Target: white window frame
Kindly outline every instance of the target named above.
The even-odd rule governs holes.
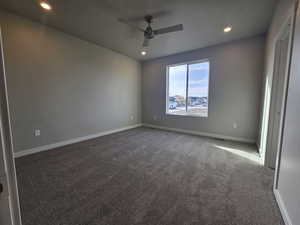
[[[166,105],[165,103],[166,108],[165,112],[167,116],[172,116],[189,117],[208,118],[209,116],[209,102],[210,96],[209,98],[210,80],[210,73],[211,69],[210,68],[211,64],[210,59],[206,58],[204,59],[203,59],[191,61],[180,63],[174,64],[170,64],[166,66]],[[205,63],[203,62],[207,62],[209,63],[208,80],[208,86],[207,105],[207,116],[203,116],[195,114],[190,114],[186,111],[186,113],[184,114],[174,114],[169,112],[169,68],[172,67],[184,65],[187,65],[187,73],[186,92],[188,95],[188,90],[189,70],[189,65],[200,63]],[[186,108],[187,110],[188,104],[187,106],[188,96],[186,96]]]

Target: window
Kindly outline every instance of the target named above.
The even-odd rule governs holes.
[[[167,100],[166,113],[176,115],[187,115],[204,117],[208,117],[208,101],[209,79],[209,61],[200,61],[196,62],[177,65],[172,65],[167,67]]]

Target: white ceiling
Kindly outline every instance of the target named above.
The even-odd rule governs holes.
[[[87,40],[137,59],[142,60],[159,57],[213,45],[233,40],[252,36],[266,32],[270,22],[274,8],[277,0],[47,0],[53,7],[52,12],[48,13],[39,6],[39,0],[0,0],[0,7],[54,27],[67,33],[72,34],[82,39]],[[140,53],[143,40],[143,33],[135,31],[124,24],[118,22],[117,18],[135,17],[158,12],[164,12],[164,15],[154,20],[153,28],[158,28],[173,25],[180,23],[184,24],[184,31],[158,36],[151,40],[147,55],[143,57]],[[231,25],[233,28],[232,32],[224,34],[223,29],[226,25]],[[144,28],[145,22],[141,21],[137,23]]]

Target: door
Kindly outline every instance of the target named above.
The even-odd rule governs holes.
[[[7,94],[5,74],[4,64],[3,59],[2,40],[1,31],[0,32],[0,225],[21,225],[20,211],[17,187],[15,168],[13,154],[13,150],[11,138],[11,134],[9,118],[9,114],[7,100]]]
[[[290,37],[291,30],[290,25],[288,23],[276,44],[275,53],[275,64],[272,86],[270,113],[269,129],[268,133],[267,146],[267,165],[272,168],[275,168],[276,162],[276,158],[278,146],[280,142],[280,135],[282,120],[282,108],[284,104],[285,96],[285,91],[286,87],[288,63],[289,59]]]

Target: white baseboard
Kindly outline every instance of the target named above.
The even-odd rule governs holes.
[[[57,142],[52,144],[40,146],[29,149],[24,150],[14,153],[14,157],[16,158],[40,152],[45,151],[64,146],[80,142],[107,135],[127,130],[135,128],[142,126],[154,128],[159,129],[172,131],[189,134],[208,137],[219,138],[227,140],[243,142],[248,143],[255,143],[255,140],[247,139],[243,138],[239,138],[227,136],[210,133],[201,132],[184,129],[172,128],[160,126],[149,124],[135,124],[137,125],[128,126],[112,130],[110,130],[95,134],[77,138],[72,139],[65,141]]]
[[[216,138],[218,138],[226,140],[242,142],[247,143],[255,144],[256,142],[256,140],[250,139],[242,138],[227,136],[211,133],[201,132],[184,129],[172,128],[163,126],[159,126],[145,123],[144,122],[143,126],[153,128],[164,130],[172,131],[177,132],[189,134],[201,136]]]
[[[58,142],[52,144],[41,146],[36,147],[29,149],[24,150],[14,153],[14,157],[16,158],[40,152],[49,150],[60,147],[76,143],[92,139],[103,136],[119,132],[135,128],[142,126],[142,124],[136,124],[134,125],[128,126],[116,129],[110,130],[95,134],[77,138],[72,139],[64,141]]]
[[[279,192],[277,189],[274,189],[274,194],[278,205],[283,219],[285,223],[285,225],[293,225],[288,214],[287,210]]]

